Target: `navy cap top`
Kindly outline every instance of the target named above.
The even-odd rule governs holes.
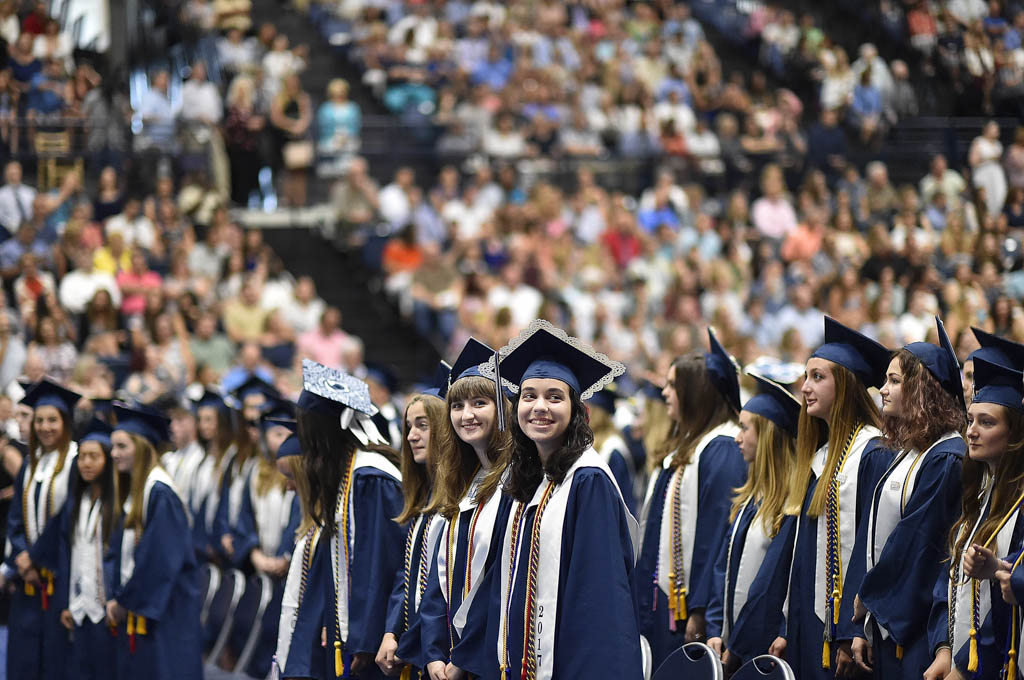
[[[1017,370],[1024,370],[1024,345],[1012,341],[977,328],[971,327],[973,333],[981,346],[967,357],[967,361],[972,361],[977,358],[981,358],[991,363],[1013,368]]]
[[[503,378],[520,387],[526,380],[534,378],[556,379],[565,383],[585,400],[624,373],[625,367],[592,349],[544,320],[535,320],[515,339],[500,351],[500,371]],[[493,360],[482,365],[481,369],[493,374],[494,369]]]
[[[961,407],[966,410],[959,364],[954,350],[941,320],[936,316],[936,322],[939,345],[935,345],[927,342],[917,342],[908,344],[904,348],[919,359],[940,384],[944,390],[956,398]]]
[[[22,399],[22,403],[34,409],[44,406],[53,406],[66,415],[70,415],[73,411],[76,404],[81,399],[81,395],[44,378],[44,379],[33,385]]]
[[[796,437],[801,404],[787,388],[771,380],[747,370],[747,374],[755,378],[759,391],[744,404],[743,410],[765,417],[781,428],[791,436]]]
[[[886,368],[890,359],[890,352],[884,346],[872,339],[826,316],[824,322],[824,330],[825,344],[821,345],[811,356],[828,360],[848,369],[868,387],[879,387],[884,384]]]
[[[443,399],[446,397],[448,385],[451,378],[452,368],[448,363],[442,360],[439,363],[434,375],[431,386],[423,390],[421,394],[437,397]]]
[[[727,401],[737,414],[740,410],[740,390],[737,372],[739,368],[718,340],[712,328],[708,327],[708,332],[710,351],[704,355],[706,368],[710,376],[712,383],[718,391]]]
[[[210,407],[225,411],[228,407],[222,395],[216,391],[206,387],[199,399],[193,401],[193,405],[194,409]]]
[[[466,343],[451,369],[448,384],[448,388],[458,380],[466,377],[481,376],[480,365],[490,360],[496,352],[487,345],[471,337]]]
[[[315,410],[331,414],[338,414],[346,407],[369,416],[377,414],[377,409],[371,402],[368,386],[361,380],[339,370],[333,369],[308,359],[304,359],[302,364],[303,388],[299,398],[298,407],[308,410]]]
[[[284,427],[294,434],[297,430],[297,421],[292,417],[281,418],[277,417],[264,417],[263,422],[268,427],[272,427],[277,426]]]
[[[165,416],[157,411],[140,406],[130,407],[126,405],[114,403],[114,412],[118,422],[113,431],[123,431],[140,436],[155,445],[169,440],[169,432],[170,420]]]
[[[396,392],[398,385],[398,380],[394,373],[388,366],[378,363],[366,363],[366,379],[372,380],[384,387],[390,392]]]
[[[84,443],[90,441],[94,441],[100,444],[104,449],[109,451],[111,447],[111,441],[110,436],[114,428],[107,423],[97,418],[93,417],[88,426],[85,433],[80,439],[80,443]]]
[[[615,403],[619,395],[614,382],[603,389],[593,394],[588,402],[590,406],[600,408],[612,415],[615,411]]]
[[[279,398],[280,394],[276,387],[258,375],[252,374],[238,386],[230,391],[240,402],[248,396],[255,394],[262,394],[269,398]]]
[[[301,455],[301,445],[298,435],[292,434],[282,442],[277,452],[276,457],[278,460],[289,457]]]
[[[266,429],[275,425],[274,419],[293,419],[295,415],[295,409],[294,405],[291,401],[283,399],[271,399],[263,408],[260,418],[261,426]]]
[[[1000,405],[1013,409],[1019,412],[1024,412],[1022,401],[1024,397],[1024,388],[1022,384],[1023,373],[1012,368],[989,362],[979,357],[974,360],[975,364],[974,382],[975,388],[973,403],[988,403]]]

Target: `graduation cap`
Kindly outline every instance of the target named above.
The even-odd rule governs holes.
[[[443,399],[446,397],[448,384],[451,378],[452,366],[443,360],[440,361],[433,378],[431,387],[424,389],[421,393],[426,395],[433,396]]]
[[[483,343],[471,337],[466,343],[450,370],[448,385],[449,389],[457,380],[467,377],[481,376],[480,365],[490,360],[495,355],[495,350]]]
[[[959,363],[952,345],[940,319],[936,315],[935,319],[939,341],[939,346],[926,342],[917,342],[908,344],[904,348],[919,359],[945,390],[956,398],[962,409],[966,411],[966,403],[964,399]]]
[[[646,380],[640,389],[640,392],[648,399],[665,402],[661,387],[654,383]]]
[[[246,397],[256,394],[261,394],[265,396],[269,399],[275,399],[280,397],[280,393],[274,385],[255,374],[251,374],[239,385],[231,390],[231,394],[236,397],[239,402],[243,402]]]
[[[114,428],[107,423],[95,417],[94,416],[87,426],[85,434],[79,440],[80,444],[90,441],[94,441],[100,444],[105,451],[109,451],[111,447],[111,440],[110,436]]]
[[[169,432],[170,420],[162,414],[154,410],[140,406],[130,407],[126,404],[114,403],[114,412],[117,418],[117,424],[113,429],[117,431],[124,431],[142,437],[155,446],[169,440]]]
[[[593,394],[589,401],[589,405],[600,408],[611,414],[615,413],[615,402],[620,396],[614,382],[603,389]]]
[[[94,416],[109,421],[113,412],[113,399],[105,398],[89,398],[90,403],[92,404]]]
[[[825,344],[821,345],[811,356],[828,360],[849,370],[868,387],[880,387],[884,382],[886,369],[890,360],[890,351],[874,340],[858,332],[843,325],[827,315],[824,320],[824,330]]]
[[[398,380],[394,373],[388,366],[378,363],[366,363],[366,379],[374,381],[386,389],[390,393],[396,392],[398,387]]]
[[[371,401],[366,383],[346,373],[323,365],[305,358],[302,363],[303,377],[303,388],[298,401],[298,408],[338,416],[341,428],[351,432],[364,447],[369,443],[382,444],[387,443],[371,420],[378,411]]]
[[[263,422],[269,427],[284,427],[294,434],[297,432],[297,421],[292,417],[264,417]]]
[[[81,399],[81,395],[44,378],[33,385],[22,399],[22,403],[34,409],[44,406],[53,406],[66,415],[71,415],[77,402]]]
[[[289,457],[301,455],[301,446],[299,438],[297,434],[292,434],[283,441],[278,450],[276,456],[278,460]]]
[[[520,386],[527,380],[535,378],[555,379],[565,383],[585,401],[625,372],[625,365],[614,361],[544,320],[534,320],[522,333],[499,352],[501,358],[496,367],[493,360],[481,366],[481,370],[494,374],[496,369],[513,384]]]
[[[205,387],[200,397],[192,402],[194,410],[210,407],[219,410],[227,410],[228,406],[223,396],[219,392]]]
[[[704,355],[705,366],[710,376],[712,383],[737,414],[741,409],[740,390],[737,372],[738,368],[735,362],[720,343],[711,327],[709,327],[708,332],[710,351]]]
[[[1000,405],[1013,409],[1019,412],[1024,412],[1022,380],[1024,373],[1013,368],[990,362],[982,358],[978,357],[974,359],[975,365],[974,381],[975,387],[973,403],[988,403]]]
[[[801,403],[787,388],[769,379],[748,370],[747,374],[755,379],[759,391],[744,404],[743,410],[765,417],[781,428],[791,436],[796,438]]]
[[[284,399],[276,398],[278,399],[271,399],[263,408],[260,418],[260,424],[265,430],[278,424],[276,421],[282,419],[294,419],[295,413],[295,408],[293,403]]]
[[[1017,343],[975,327],[970,327],[981,347],[973,352],[967,357],[967,361],[972,361],[981,358],[991,363],[1024,371],[1024,345]]]

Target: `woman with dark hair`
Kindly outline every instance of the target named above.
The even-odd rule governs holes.
[[[1017,626],[1016,616],[1001,598],[997,583],[988,582],[999,568],[1006,569],[999,561],[1008,555],[1011,562],[1019,559],[1021,547],[1020,512],[1024,488],[1024,411],[1021,372],[975,357],[975,393],[967,417],[968,456],[963,463],[963,490],[961,515],[949,534],[949,552],[952,564],[948,588],[951,671],[950,677],[1003,677],[1017,677],[1018,669],[1004,666],[1004,660],[1018,666],[1019,634],[1011,635],[1010,629]]]
[[[213,560],[217,555],[215,525],[217,510],[220,504],[221,481],[234,456],[235,448],[231,412],[220,394],[207,389],[197,401],[193,402],[196,414],[198,439],[204,450],[204,458],[197,468],[190,511],[193,518],[193,544],[201,561]]]
[[[740,410],[740,393],[735,364],[709,328],[710,353],[692,354],[677,359],[669,370],[663,394],[674,422],[670,436],[649,458],[651,476],[641,517],[643,541],[635,573],[641,629],[651,644],[654,668],[685,642],[705,639],[705,608],[711,603],[714,563],[725,540],[733,490],[745,484],[746,466],[734,439],[739,431],[736,421]]]
[[[855,670],[850,643],[862,628],[853,622],[854,601],[864,575],[868,520],[872,494],[893,458],[885,447],[880,432],[881,418],[867,388],[882,385],[890,351],[876,342],[826,316],[824,331],[825,341],[807,361],[797,439],[797,460],[786,512],[800,516],[791,572],[786,633],[772,644],[771,653],[781,655],[789,648],[787,657],[797,677],[808,680],[841,677]]]
[[[8,518],[7,538],[10,544],[7,565],[18,573],[10,605],[7,662],[7,676],[11,678],[36,678],[47,680],[63,679],[69,646],[67,630],[60,624],[60,608],[50,603],[60,579],[67,575],[54,572],[59,547],[60,513],[71,491],[70,479],[78,449],[72,438],[73,412],[81,396],[45,379],[30,388],[21,402],[34,409],[28,440],[28,452],[16,481]]]
[[[108,624],[116,629],[116,677],[155,680],[202,676],[199,571],[191,541],[187,507],[174,487],[173,481],[160,465],[156,447],[167,441],[169,421],[157,412],[125,408],[115,405],[116,426],[111,436],[113,460],[118,470],[118,502],[125,513],[111,541],[112,548],[118,556],[114,591],[106,606]]]
[[[314,504],[311,510],[313,521],[324,530],[324,541],[318,555],[329,562],[319,586],[324,616],[298,619],[293,635],[303,640],[320,639],[321,626],[325,626],[326,668],[340,678],[348,672],[362,678],[383,678],[373,660],[385,632],[387,607],[393,584],[392,578],[402,566],[404,539],[402,527],[393,521],[402,510],[401,474],[387,457],[393,454],[370,419],[376,411],[370,400],[366,382],[306,359],[303,363],[303,389],[298,402],[298,430]]]
[[[446,389],[451,368],[442,362],[437,386],[412,397],[406,405],[401,455],[404,504],[401,515],[394,519],[399,525],[408,526],[403,566],[397,578],[388,609],[386,632],[376,655],[376,663],[386,675],[392,675],[402,667],[402,659],[396,654],[404,634],[409,632],[415,644],[419,644],[414,626],[429,581],[430,559],[442,533],[443,517],[428,508],[434,485],[439,456],[439,441],[446,416],[446,403],[439,395]],[[420,672],[410,666],[410,673]]]
[[[974,362],[975,358],[981,358],[991,363],[1020,370],[1024,369],[1024,345],[1023,345],[971,326],[970,331],[975,337],[980,347],[970,353],[964,362],[962,370],[963,381],[962,385],[965,403],[970,403],[973,397],[974,385]]]
[[[936,318],[939,346],[924,342],[912,343],[894,353],[886,372],[886,381],[881,390],[883,425],[887,446],[898,453],[872,493],[866,548],[866,572],[855,602],[855,615],[859,621],[867,614],[863,634],[853,639],[852,650],[857,665],[871,667],[874,678],[914,677],[943,678],[949,667],[945,603],[934,603],[933,586],[947,578],[945,539],[958,516],[961,493],[961,466],[967,447],[961,434],[967,418],[957,358],[941,321]]]
[[[520,389],[509,428],[513,441],[505,485],[506,492],[515,499],[509,519],[493,540],[501,554],[488,574],[490,597],[474,600],[463,638],[453,651],[453,665],[448,668],[447,680],[465,677],[462,669],[482,678],[612,678],[635,680],[644,677],[633,575],[638,524],[629,513],[611,471],[592,446],[593,434],[588,425],[584,400],[623,373],[625,369],[544,321],[535,321],[501,352],[500,373]],[[493,360],[486,368],[494,372]]]
[[[508,415],[508,403],[493,380],[482,375],[478,366],[494,357],[494,350],[471,337],[452,367],[453,380],[446,393],[446,417],[438,433],[437,464],[433,495],[427,509],[444,518],[441,534],[433,553],[427,584],[417,620],[402,639],[397,652],[398,657],[424,669],[431,680],[445,680],[445,668],[451,660],[452,650],[462,638],[469,610],[480,590],[484,575],[500,554],[494,538],[507,520],[512,500],[500,493],[500,484],[506,468],[510,433],[499,425]]]
[[[747,482],[735,491],[729,516],[731,525],[718,555],[711,598],[707,612],[708,645],[721,655],[726,670],[733,673],[745,661],[767,651],[783,623],[781,609],[785,596],[796,523],[785,511],[796,454],[795,446],[800,403],[786,388],[765,378],[752,374],[760,391],[747,401],[739,415],[739,431],[735,440],[748,467]]]

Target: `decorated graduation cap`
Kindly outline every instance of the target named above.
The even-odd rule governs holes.
[[[302,455],[301,446],[298,435],[293,433],[284,440],[278,449],[276,456],[278,460],[290,457]]]
[[[284,399],[276,398],[270,400],[264,407],[260,417],[260,424],[263,429],[268,429],[273,426],[278,425],[280,420],[294,419],[295,413],[295,407],[293,403]]]
[[[371,420],[378,411],[371,401],[366,383],[346,373],[323,365],[305,358],[302,364],[303,388],[298,401],[299,408],[338,417],[341,428],[349,432],[364,446],[370,443],[383,445],[387,443]]]
[[[740,395],[740,390],[737,372],[738,368],[735,362],[718,340],[712,328],[708,327],[708,332],[710,351],[704,355],[705,365],[714,386],[737,414],[741,410]]]
[[[827,360],[849,369],[867,387],[879,387],[884,383],[885,373],[889,361],[890,353],[884,346],[872,339],[826,316],[824,320],[824,334],[825,342],[810,356]]]
[[[978,358],[983,359],[991,363],[1019,370],[1024,370],[1024,345],[974,327],[970,327],[981,347],[973,352],[967,357],[967,361],[972,361]]]
[[[926,342],[917,342],[908,344],[904,348],[920,360],[926,368],[940,384],[944,390],[956,398],[962,409],[966,409],[961,380],[959,363],[952,345],[940,319],[935,316],[939,345]]]
[[[73,413],[75,405],[81,399],[81,395],[65,388],[47,379],[44,379],[32,385],[20,402],[34,409],[44,406],[53,406],[64,414],[69,416]]]
[[[589,400],[589,405],[600,408],[611,414],[615,414],[615,404],[620,396],[615,384],[613,382],[601,390],[594,393]]]
[[[796,437],[801,404],[787,388],[775,382],[748,369],[747,374],[755,379],[759,391],[744,404],[743,410],[765,417],[781,428],[791,436]]]
[[[1024,373],[1013,368],[990,362],[982,358],[978,357],[974,359],[975,365],[974,381],[975,387],[973,403],[988,403],[1000,405],[1024,413],[1022,380]]]
[[[208,407],[215,408],[219,410],[226,410],[228,406],[223,396],[219,392],[205,387],[200,397],[192,402],[195,410]]]
[[[555,379],[565,383],[586,401],[626,371],[624,365],[612,360],[546,321],[538,319],[534,321],[518,336],[499,352],[500,362],[491,361],[481,366],[481,370],[494,376],[496,372],[513,384],[520,386],[527,380],[535,378]]]
[[[117,431],[124,431],[142,437],[155,446],[169,440],[169,432],[170,420],[165,416],[157,411],[140,406],[129,407],[129,405],[114,403],[114,413],[117,419],[117,424],[112,430]]]
[[[280,398],[280,394],[276,387],[266,380],[254,373],[249,376],[239,385],[230,392],[241,402],[247,397],[256,394],[261,394],[270,399]]]
[[[451,378],[452,366],[442,360],[435,371],[431,386],[421,392],[423,394],[444,399],[447,393],[447,388]]]
[[[100,444],[105,451],[109,451],[111,447],[111,440],[110,436],[114,428],[107,423],[95,417],[93,417],[87,427],[84,435],[80,439],[80,444],[85,442],[94,441]]]

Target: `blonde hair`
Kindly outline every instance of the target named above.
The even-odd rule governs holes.
[[[745,503],[749,501],[761,502],[753,520],[760,520],[765,534],[770,538],[776,535],[786,514],[786,510],[796,458],[795,440],[791,435],[766,417],[747,412],[757,430],[756,452],[744,485],[736,489],[730,513],[730,522],[734,521]]]
[[[419,394],[410,399],[405,409],[405,418],[403,422],[403,436],[400,457],[404,503],[402,513],[394,520],[400,524],[405,524],[422,512],[430,500],[431,490],[437,467],[438,451],[438,439],[443,429],[447,411],[445,401],[432,395]],[[427,448],[427,462],[423,465],[416,462],[408,439],[408,411],[416,403],[422,403],[429,426],[430,433]]]
[[[344,79],[340,78],[337,78],[330,80],[325,91],[329,100],[340,96],[347,96],[349,91],[349,83]]]
[[[235,77],[232,81],[227,91],[226,100],[228,107],[235,107],[241,105],[240,99],[244,97],[247,104],[252,105],[255,93],[255,84],[253,80],[250,76],[242,74]]]
[[[123,507],[125,501],[129,496],[131,500],[131,509],[125,518],[124,525],[126,529],[134,529],[139,537],[144,529],[143,522],[146,483],[151,470],[160,467],[157,451],[149,441],[142,437],[133,433],[125,432],[133,444],[134,450],[134,460],[129,483],[118,485],[118,498],[119,506]]]

